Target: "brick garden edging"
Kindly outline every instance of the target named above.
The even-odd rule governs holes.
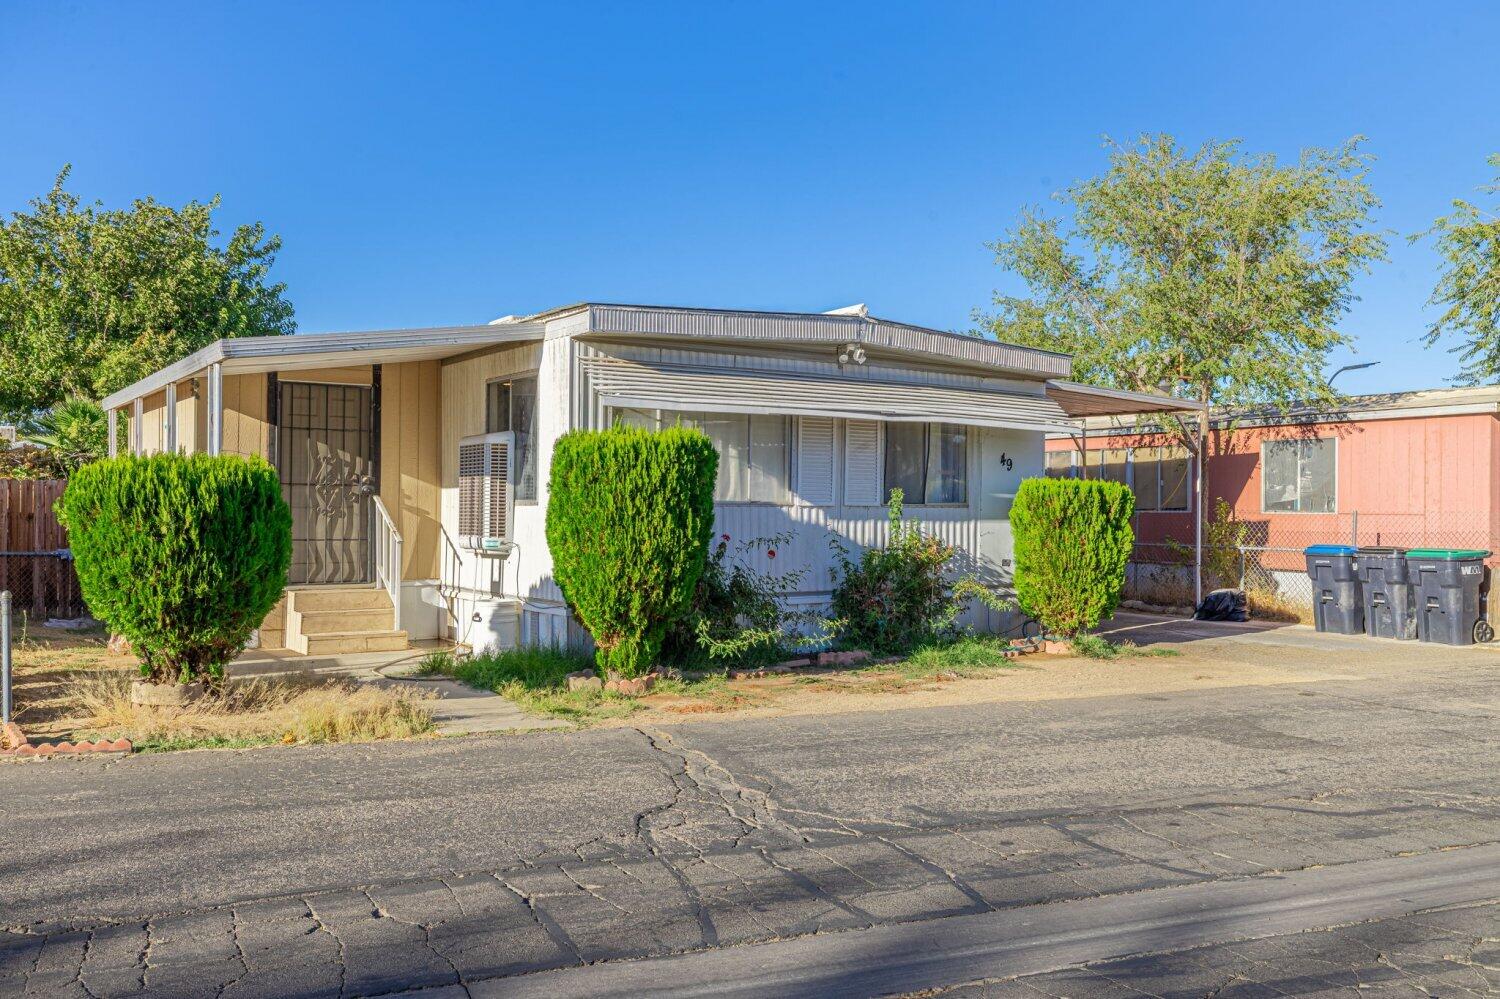
[[[5,748],[0,749],[0,759],[26,759],[64,757],[73,757],[92,754],[127,754],[133,750],[133,745],[129,739],[69,742],[65,740],[57,743],[46,742],[33,745],[25,734],[15,722],[4,724],[2,731]]]

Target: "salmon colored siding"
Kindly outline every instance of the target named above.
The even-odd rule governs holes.
[[[1210,509],[1220,496],[1230,503],[1238,519],[1250,525],[1252,545],[1302,547],[1316,535],[1335,543],[1350,538],[1352,514],[1358,513],[1359,543],[1438,544],[1500,546],[1500,506],[1497,502],[1497,475],[1500,471],[1500,419],[1491,414],[1457,414],[1342,422],[1291,427],[1254,427],[1213,435],[1204,489]],[[1263,512],[1261,442],[1301,437],[1333,438],[1337,441],[1335,514]],[[1170,539],[1190,544],[1193,536],[1192,514],[1148,511],[1136,515],[1137,540],[1145,545]],[[1094,433],[1087,442],[1094,471],[1098,449],[1147,447],[1163,442],[1162,435]],[[1047,451],[1076,450],[1076,442],[1060,438],[1047,441]]]

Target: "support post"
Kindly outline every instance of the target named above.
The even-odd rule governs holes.
[[[177,395],[177,387],[175,383],[166,385],[165,394],[164,435],[164,452],[171,454],[176,454],[178,447]]]
[[[1195,556],[1195,571],[1194,575],[1195,589],[1195,610],[1203,601],[1203,525],[1206,512],[1204,508],[1204,468],[1206,464],[1209,426],[1209,413],[1205,403],[1205,408],[1200,412],[1199,421],[1195,475],[1195,540],[1194,544]]]
[[[3,713],[0,723],[9,724],[12,719],[12,657],[11,634],[12,596],[10,590],[0,592],[0,689],[0,709]]]
[[[107,418],[108,456],[113,458],[118,456],[118,410],[108,410]]]
[[[138,398],[133,401],[131,424],[131,453],[138,456],[143,453],[143,427],[144,407],[142,398]]]
[[[223,438],[223,397],[222,368],[221,363],[215,362],[209,365],[207,380],[207,431],[208,435],[207,450],[210,455],[218,455],[222,452]]]

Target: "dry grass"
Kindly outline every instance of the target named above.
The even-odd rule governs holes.
[[[239,747],[277,743],[298,744],[358,742],[406,738],[432,731],[432,712],[426,697],[409,691],[383,689],[341,681],[311,681],[277,677],[231,682],[223,693],[210,695],[184,708],[168,708],[134,705],[130,699],[131,675],[120,671],[84,673],[74,678],[74,697],[89,719],[83,729],[95,737],[128,737],[142,750]]]
[[[1264,589],[1254,588],[1247,590],[1247,600],[1252,620],[1293,623],[1310,625],[1314,623],[1312,607],[1304,601],[1293,600],[1281,593]]]

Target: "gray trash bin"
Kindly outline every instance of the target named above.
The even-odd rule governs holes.
[[[1409,550],[1406,555],[1409,572],[1415,591],[1420,641],[1451,645],[1468,645],[1493,639],[1493,631],[1482,615],[1481,596],[1485,578],[1484,560],[1491,554],[1485,550],[1428,548]]]
[[[1371,637],[1410,640],[1417,638],[1417,616],[1414,589],[1409,575],[1405,549],[1379,546],[1364,546],[1357,549],[1356,560],[1363,596],[1363,609],[1366,634]]]
[[[1307,571],[1313,587],[1314,621],[1317,631],[1352,635],[1364,633],[1364,609],[1359,576],[1356,567],[1356,548],[1348,545],[1315,545],[1305,549]]]

